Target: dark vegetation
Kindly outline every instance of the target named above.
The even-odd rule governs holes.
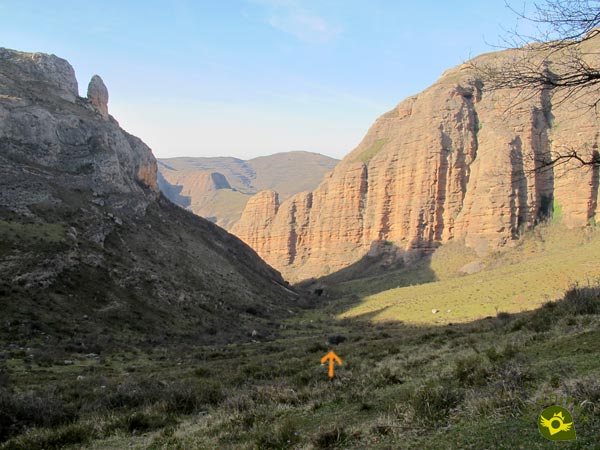
[[[249,339],[253,329],[263,336],[272,336],[278,329],[276,318],[303,303],[290,300],[295,297],[283,287],[278,288],[275,274],[233,236],[162,198],[140,217],[126,218],[106,238],[102,246],[80,237],[81,230],[90,228],[89,222],[98,221],[96,227],[101,228],[111,209],[95,211],[87,216],[77,209],[86,203],[85,193],[79,193],[85,198],[68,206],[46,210],[44,205],[36,205],[36,214],[45,218],[28,220],[0,207],[0,261],[5,268],[0,280],[0,342],[9,347],[27,347],[34,343],[37,348],[50,348],[49,352],[39,351],[31,357],[46,365],[66,359],[74,352],[82,355],[115,350],[149,349],[169,341],[193,343],[229,343]],[[236,327],[231,326],[230,317],[236,317]]]
[[[165,342],[150,348],[125,350],[97,344],[101,354],[84,354],[72,348],[66,361],[64,348],[37,350],[34,342],[29,348],[4,346],[0,358],[0,449],[127,448],[130,444],[153,449],[219,449],[352,448],[359,449],[418,448],[548,448],[536,427],[537,415],[546,406],[557,403],[569,408],[574,415],[578,440],[565,448],[597,449],[597,431],[600,427],[600,287],[583,286],[570,289],[562,300],[550,302],[537,311],[515,314],[499,313],[494,317],[462,325],[435,327],[413,327],[397,323],[373,324],[366,320],[331,320],[345,306],[333,302],[284,320],[280,337],[271,341],[222,345],[197,345]],[[332,383],[317,362],[328,349],[325,339],[333,333],[347,337],[334,348],[344,361]]]

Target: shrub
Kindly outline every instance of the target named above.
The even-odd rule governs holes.
[[[88,405],[86,409],[92,411],[102,409],[118,409],[131,410],[146,406],[161,404],[165,413],[177,413],[188,414],[193,413],[209,405],[217,405],[224,397],[222,387],[218,382],[202,379],[197,379],[180,381],[178,380],[169,382],[156,380],[151,378],[146,378],[135,380],[129,380],[113,388],[94,403]]]
[[[572,315],[595,314],[600,314],[600,286],[593,286],[581,287],[575,286],[565,293],[564,299],[561,303],[561,308],[564,312]]]
[[[116,386],[112,392],[107,392],[100,402],[102,404],[92,409],[97,409],[101,406],[111,409],[132,409],[158,402],[163,396],[163,392],[165,388],[165,384],[153,379],[145,379],[139,380],[131,379]]]
[[[538,333],[542,333],[550,330],[557,321],[558,317],[557,312],[557,304],[554,302],[548,302],[543,305],[543,307],[537,310],[529,317],[524,317],[518,320],[513,327],[515,331],[520,328],[523,327],[527,328]]]
[[[376,375],[381,378],[383,386],[384,385],[403,384],[405,376],[404,377],[404,372],[400,366],[392,362],[388,362],[379,367],[376,371]]]
[[[235,413],[239,413],[253,409],[255,406],[255,401],[251,398],[249,394],[245,393],[238,392],[234,394],[227,397],[224,401],[222,406],[223,406],[225,410]]]
[[[600,417],[600,382],[598,379],[590,377],[586,377],[584,378],[566,380],[562,382],[562,389],[567,396],[572,397],[583,410],[589,412],[598,417]]]
[[[512,315],[510,313],[502,311],[499,311],[497,314],[497,318],[502,322],[509,322],[512,317]]]
[[[188,414],[198,411],[199,409],[208,405],[215,405],[221,402],[224,397],[222,387],[219,383],[208,380],[200,380],[198,381],[176,382],[169,384],[164,393],[167,412],[174,412]]]
[[[261,450],[272,450],[290,448],[299,440],[297,429],[293,421],[289,417],[285,417],[281,423],[274,427],[270,423],[264,424],[267,426],[260,428],[256,435],[255,444],[255,448]]]
[[[211,375],[211,371],[207,368],[199,366],[194,369],[194,374],[196,377],[203,378],[207,377]]]
[[[345,442],[347,438],[347,434],[342,426],[337,425],[333,425],[332,427],[319,429],[317,433],[312,437],[311,441],[314,447],[318,449],[331,449],[341,445]]]
[[[310,344],[307,350],[308,353],[322,353],[327,352],[328,349],[326,345],[320,342],[313,342],[315,343]]]
[[[169,415],[145,412],[135,412],[127,417],[126,423],[127,429],[130,433],[144,432],[161,428],[174,423],[174,419]]]
[[[296,391],[284,385],[267,385],[263,386],[257,386],[252,394],[253,400],[260,404],[278,404],[299,405],[300,400]]]
[[[537,332],[544,332],[549,330],[557,322],[559,318],[564,318],[568,321],[574,316],[588,314],[600,314],[600,285],[584,287],[574,286],[566,292],[563,299],[555,302],[547,302],[540,308],[527,317],[523,317],[512,323],[511,331],[517,331],[523,328],[527,328]]]
[[[148,450],[185,450],[189,449],[189,445],[183,442],[181,439],[174,436],[160,436],[154,440],[148,448]]]
[[[10,381],[8,370],[2,366],[0,366],[0,387],[8,388]]]
[[[521,404],[523,400],[522,390],[526,382],[531,381],[533,377],[530,371],[523,365],[514,362],[510,362],[502,366],[496,368],[491,375],[494,397],[498,405],[517,405]]]
[[[456,378],[462,386],[480,386],[485,385],[490,374],[490,372],[485,362],[481,356],[476,355],[469,356],[457,359],[455,365],[454,374]]]
[[[74,423],[54,429],[32,430],[26,434],[10,440],[3,444],[2,450],[56,450],[61,449],[68,445],[79,444],[86,443],[95,437],[93,429],[90,424],[75,423]]]
[[[19,394],[15,394],[3,388],[0,392],[0,440],[3,440],[30,427],[52,427],[64,424],[73,420],[77,417],[74,410],[53,395],[48,393],[39,394],[33,393]]]
[[[412,399],[411,404],[415,420],[427,424],[432,424],[443,421],[447,419],[452,409],[456,407],[460,402],[462,398],[462,394],[448,383],[439,380],[437,381],[431,381],[416,390]]]

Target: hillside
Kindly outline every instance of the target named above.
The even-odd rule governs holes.
[[[68,62],[53,55],[0,49],[0,285],[1,347],[28,347],[34,353],[50,348],[67,359],[72,352],[99,353],[132,345],[136,347],[185,339],[197,342],[227,342],[250,339],[253,332],[267,337],[277,330],[276,316],[289,314],[297,296],[286,287],[282,278],[241,241],[215,225],[172,204],[160,194],[156,179],[156,161],[150,149],[139,139],[122,130],[108,112],[108,91],[99,77],[92,78],[86,99],[79,97],[75,74]]]
[[[48,362],[15,348],[6,352],[6,367],[0,373],[16,393],[0,397],[0,406],[12,414],[0,416],[14,430],[24,430],[0,445],[1,450],[41,450],[66,445],[97,450],[138,449],[357,449],[543,449],[551,447],[538,431],[539,413],[545,408],[558,403],[572,412],[578,441],[561,443],[567,448],[596,449],[600,414],[600,359],[598,355],[600,316],[600,289],[585,284],[568,291],[562,300],[547,302],[535,311],[509,313],[515,299],[501,293],[484,309],[478,308],[477,298],[465,298],[465,305],[471,308],[448,314],[444,301],[450,292],[441,290],[439,282],[427,283],[431,271],[443,281],[458,280],[459,295],[474,289],[481,300],[496,296],[498,284],[493,282],[507,272],[522,272],[532,286],[522,292],[522,309],[538,302],[528,294],[545,286],[535,286],[535,272],[564,258],[568,268],[588,240],[597,251],[599,236],[564,230],[561,226],[547,228],[541,235],[528,237],[521,248],[509,249],[500,260],[490,259],[478,274],[459,275],[455,269],[470,255],[456,248],[436,256],[428,268],[398,270],[389,281],[397,283],[392,295],[401,299],[402,306],[387,296],[365,297],[387,281],[370,277],[328,290],[315,309],[298,312],[279,323],[284,330],[275,340],[221,345],[189,345],[173,351],[160,345],[131,354],[124,352],[96,359],[82,356],[71,365]],[[331,381],[319,359],[331,348],[344,360]],[[428,296],[404,303],[417,287]],[[433,305],[444,308],[438,315],[424,309]],[[332,345],[327,336],[342,336],[342,342]],[[569,241],[561,255],[560,239]],[[481,283],[482,275],[493,283]],[[520,289],[517,283],[506,288]]]
[[[421,254],[430,254],[441,245],[451,242],[463,243],[481,256],[513,245],[522,233],[555,215],[568,227],[583,227],[598,222],[598,174],[592,167],[578,168],[574,162],[539,171],[534,169],[553,155],[576,148],[586,157],[597,150],[600,127],[595,109],[584,105],[595,104],[597,92],[592,88],[580,90],[577,96],[564,98],[562,93],[548,90],[523,94],[520,89],[488,89],[484,78],[473,66],[478,64],[512,62],[516,51],[508,50],[481,56],[445,72],[435,84],[419,94],[402,101],[397,107],[378,118],[357,148],[346,156],[315,190],[297,194],[283,201],[269,191],[259,193],[250,201],[232,231],[250,245],[268,262],[283,273],[287,279],[296,281],[331,274],[348,267],[369,255],[385,254],[388,259],[409,262]],[[596,68],[600,36],[585,42],[584,54],[591,66]],[[570,56],[556,51],[552,56],[557,64]]]
[[[282,201],[299,192],[312,190],[317,186],[327,172],[333,170],[338,161],[326,156],[308,152],[296,151],[275,154],[251,159],[246,161],[229,157],[183,157],[158,159],[159,188],[171,200],[177,204],[228,229],[232,227],[239,218],[249,198],[260,191],[270,189],[278,192]]]

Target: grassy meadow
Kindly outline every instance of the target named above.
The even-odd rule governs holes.
[[[329,297],[319,297],[319,306],[306,308],[279,322],[280,334],[274,341],[255,336],[254,341],[205,346],[175,341],[127,350],[104,348],[100,354],[75,352],[67,360],[47,349],[42,355],[34,348],[4,348],[0,362],[0,450],[101,449],[249,449],[544,449],[548,448],[599,449],[600,425],[600,289],[592,282],[599,242],[593,231],[569,233],[555,225],[528,236],[510,251],[481,260],[483,271],[470,275],[458,275],[458,269],[474,259],[468,250],[458,245],[440,249],[427,264],[393,272],[384,284],[377,276],[328,288]],[[551,404],[561,404],[573,412],[577,441],[556,443],[545,440],[537,430],[538,413]],[[331,381],[318,360],[331,348],[344,360]],[[411,286],[425,270],[434,272],[438,281]],[[327,336],[342,335],[346,340],[336,345],[327,345]],[[578,281],[580,285],[564,294],[566,286]]]
[[[600,254],[600,233],[594,228],[582,230],[567,230],[559,224],[547,224],[525,234],[509,251],[493,253],[479,260],[474,252],[463,245],[455,243],[442,247],[428,260],[411,267],[380,276],[341,283],[333,288],[337,296],[354,296],[361,299],[357,305],[343,312],[339,317],[346,318],[368,315],[374,321],[401,321],[411,324],[423,324],[444,325],[451,323],[461,323],[496,315],[500,312],[516,313],[537,308],[547,302],[561,297],[567,287],[581,283],[586,284],[594,283],[600,279],[597,259]],[[481,271],[468,275],[460,275],[459,268],[475,260],[481,267]],[[432,273],[437,282],[415,283],[426,268]],[[377,287],[386,284],[384,290]],[[435,315],[432,310],[439,310]]]

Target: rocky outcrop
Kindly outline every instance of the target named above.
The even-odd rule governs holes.
[[[95,74],[91,79],[88,86],[87,95],[88,100],[99,110],[103,117],[108,118],[108,102],[109,98],[108,91],[101,77]]]
[[[24,343],[33,338],[37,344],[63,347],[67,341],[96,342],[99,335],[111,338],[111,346],[120,342],[164,342],[179,338],[192,339],[194,343],[249,339],[252,329],[267,337],[279,327],[273,319],[280,314],[288,315],[296,294],[286,287],[281,275],[262,261],[251,248],[219,227],[172,204],[160,194],[157,184],[157,163],[148,145],[124,131],[112,117],[102,113],[108,97],[99,81],[90,90],[88,99],[79,97],[72,67],[65,61],[52,55],[30,54],[0,48],[0,274],[0,317],[7,326],[0,327],[0,340]],[[209,181],[217,187],[224,179],[213,175]],[[44,338],[35,333],[44,330]]]
[[[15,51],[8,49],[0,48],[0,59],[3,65],[0,75],[0,94],[8,95],[10,91],[9,87],[17,84],[26,88],[32,93],[40,93],[47,92],[73,103],[78,97],[78,85],[73,68],[67,61],[54,55],[49,55],[41,53],[28,53]]]
[[[140,194],[148,190],[156,197],[158,193],[156,178],[156,161],[150,149],[140,140],[122,130],[114,119],[99,122],[86,100],[77,96],[77,84],[74,72],[70,65],[64,60],[52,55],[32,54],[0,49],[0,143],[2,150],[0,155],[7,176],[14,176],[18,183],[23,164],[41,171],[54,171],[63,175],[60,181],[70,188],[87,188],[98,194],[107,195]],[[14,207],[16,200],[10,192],[17,191],[24,201],[23,208],[27,208],[28,194],[33,199],[42,195],[36,184],[0,192],[0,205],[10,205]],[[144,207],[133,202],[129,205],[133,208]],[[14,165],[13,161],[21,161],[21,165]]]
[[[471,62],[448,71],[432,86],[418,95],[405,100],[374,123],[362,141],[313,192],[286,201],[277,208],[264,204],[264,193],[249,203],[233,231],[292,281],[329,274],[350,265],[376,249],[392,245],[400,250],[399,255],[433,251],[437,246],[452,240],[461,240],[481,254],[510,245],[521,232],[553,214],[562,213],[562,220],[570,226],[582,226],[597,219],[598,171],[582,169],[573,172],[569,164],[545,171],[535,171],[541,161],[566,148],[597,150],[599,126],[594,108],[578,108],[571,99],[562,100],[557,92],[525,92],[507,89],[488,90]],[[512,59],[511,51],[480,56],[475,62]],[[585,104],[585,94],[593,102],[595,93],[581,92],[577,100]]]
[[[270,238],[268,234],[270,231],[272,222],[276,215],[280,205],[278,195],[275,191],[265,190],[254,196],[250,199],[248,203],[240,224],[234,226],[234,234],[244,235],[249,237],[248,245],[256,250],[264,253],[268,253]]]

